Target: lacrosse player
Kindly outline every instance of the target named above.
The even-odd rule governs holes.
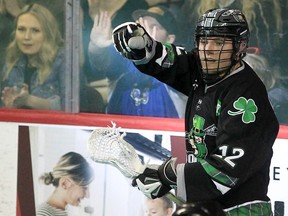
[[[279,128],[279,124],[268,99],[267,93],[264,85],[254,71],[243,60],[249,40],[249,28],[245,17],[242,12],[236,9],[211,9],[204,13],[198,20],[195,31],[195,50],[182,54],[174,44],[162,44],[154,40],[141,25],[134,23],[124,23],[113,30],[113,39],[115,48],[123,56],[133,61],[140,71],[156,78],[188,96],[185,119],[186,129],[187,164],[176,164],[176,158],[171,158],[155,169],[147,167],[144,172],[132,180],[132,185],[137,187],[147,196],[153,198],[161,197],[172,189],[177,189],[177,195],[188,202],[206,201],[213,200],[219,202],[227,215],[272,215],[271,204],[267,192],[269,181],[269,170],[272,154],[272,146],[276,138]]]

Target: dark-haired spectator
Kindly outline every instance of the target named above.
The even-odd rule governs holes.
[[[160,82],[156,79],[141,73],[138,70],[132,63],[122,58],[118,54],[112,46],[111,33],[111,18],[107,12],[102,12],[95,17],[94,26],[91,33],[90,54],[91,63],[95,66],[96,73],[103,74],[108,78],[110,85],[107,108],[107,113],[142,116],[169,117],[178,118],[184,116],[184,109],[187,97],[175,90]],[[165,6],[157,6],[144,10],[137,10],[132,13],[133,19],[146,27],[147,31],[157,40],[162,42],[172,43],[175,41],[177,32],[177,23],[172,13]]]
[[[19,0],[0,0],[0,51],[0,72],[4,65],[5,59],[6,52],[5,54],[6,47],[10,40],[11,36],[12,33],[14,29],[13,27],[15,18],[18,14],[20,11],[22,6],[20,2],[22,2]],[[0,77],[1,79],[1,74]]]

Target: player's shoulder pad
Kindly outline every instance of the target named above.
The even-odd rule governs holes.
[[[187,53],[186,49],[182,46],[177,46],[179,45],[175,46],[175,49],[177,53],[177,55],[186,54],[187,54]]]

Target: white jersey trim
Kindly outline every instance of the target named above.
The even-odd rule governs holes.
[[[221,184],[220,184],[217,182],[213,180],[212,180],[215,185],[219,191],[223,194],[227,193],[231,188],[225,186]]]
[[[222,209],[226,212],[230,211],[234,209],[242,207],[253,204],[264,203],[262,204],[269,203],[269,204],[272,202],[268,201],[257,200],[249,202],[248,202],[238,205],[235,206],[230,208],[224,209]]]

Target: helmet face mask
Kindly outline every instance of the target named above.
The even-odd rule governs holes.
[[[231,68],[245,56],[245,52],[243,52],[243,43],[247,47],[249,36],[249,29],[245,17],[240,10],[233,9],[211,9],[205,13],[199,18],[195,33],[195,46],[198,51],[200,67],[202,69],[201,74],[204,81],[209,84],[214,83],[222,79],[230,73]],[[211,48],[210,42],[218,45]],[[203,49],[203,41],[206,41],[206,45]],[[219,43],[222,39],[222,46],[219,46]],[[209,56],[213,52],[213,57]],[[210,63],[214,60],[214,64]]]
[[[230,38],[220,37],[202,37],[199,39],[198,52],[199,60],[201,65],[202,73],[202,78],[208,83],[215,82],[219,80],[226,72],[230,70],[231,66],[231,63],[233,59],[233,43]]]

